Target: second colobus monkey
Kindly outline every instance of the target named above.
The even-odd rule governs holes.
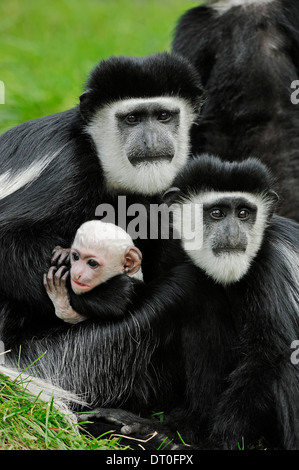
[[[278,445],[285,449],[299,449],[299,382],[298,365],[291,364],[291,343],[299,336],[299,225],[289,219],[273,215],[277,199],[271,175],[265,166],[255,159],[229,163],[207,154],[189,163],[174,181],[175,192],[170,191],[165,197],[172,203],[200,202],[203,206],[203,245],[191,251],[186,248],[189,257],[196,268],[197,290],[193,297],[193,303],[184,319],[182,335],[182,345],[186,368],[186,412],[184,422],[188,422],[188,430],[185,437],[202,444],[205,438],[213,440],[207,445],[235,449],[242,439],[248,444],[263,436],[273,445]],[[194,412],[186,420],[188,409]]]
[[[49,333],[53,327],[56,335],[58,319],[52,315],[52,307],[42,282],[43,274],[47,272],[53,247],[57,245],[69,247],[79,226],[88,220],[94,219],[97,207],[104,203],[117,209],[118,195],[126,195],[127,207],[137,203],[146,205],[157,201],[157,196],[165,191],[173,178],[189,157],[190,128],[196,118],[201,105],[202,93],[197,74],[189,62],[175,54],[162,53],[144,57],[112,57],[99,63],[91,73],[78,106],[63,112],[24,123],[4,133],[0,138],[0,261],[5,262],[11,275],[9,279],[4,272],[0,271],[0,336],[8,348],[18,347],[23,340]],[[143,256],[143,272],[145,281],[156,279],[159,274],[160,257],[153,254],[153,245],[133,237]]]
[[[124,274],[142,280],[141,267],[142,255],[139,249],[135,247],[131,238],[124,230],[115,225],[97,220],[92,220],[81,225],[77,231],[70,250],[56,247],[53,259],[58,265],[50,267],[48,273],[44,275],[44,284],[49,297],[53,303],[57,317],[68,323],[77,323],[83,321],[87,318],[110,321],[121,318],[125,314],[131,297],[134,292],[134,284],[128,279],[124,279]],[[70,268],[64,265],[69,257]],[[84,301],[77,296],[84,295]]]
[[[202,204],[203,222],[203,243],[189,249],[189,239],[183,237],[182,243],[190,261],[189,279],[194,283],[187,288],[189,301],[186,297],[181,314],[181,343],[176,344],[183,356],[185,379],[185,393],[181,399],[181,414],[177,406],[170,421],[166,417],[159,430],[169,435],[168,422],[174,431],[179,430],[184,441],[202,448],[237,449],[243,438],[246,445],[254,445],[263,436],[269,445],[285,449],[299,449],[299,366],[291,361],[292,347],[299,334],[299,225],[291,220],[273,214],[277,200],[271,175],[265,166],[254,158],[240,162],[225,162],[210,155],[203,155],[188,163],[173,182],[173,188],[164,194],[167,204]],[[121,410],[100,410],[101,419],[105,416],[133,430],[142,430],[145,436],[154,426]],[[174,214],[174,225],[181,226],[184,220]]]

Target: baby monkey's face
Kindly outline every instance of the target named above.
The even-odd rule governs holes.
[[[87,247],[76,246],[72,246],[71,253],[71,265],[70,274],[72,290],[77,294],[82,294],[89,291],[103,282],[114,276],[124,272],[124,259],[116,254],[109,253],[106,251],[101,252]]]

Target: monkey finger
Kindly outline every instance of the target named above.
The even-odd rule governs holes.
[[[51,290],[55,289],[55,281],[54,276],[57,270],[56,266],[51,266],[49,270],[46,276],[47,276],[47,281],[48,285]]]
[[[56,263],[58,267],[65,265],[69,263],[69,250],[65,249],[64,248],[60,255]]]
[[[65,251],[62,257],[59,261],[60,263],[65,265],[69,265],[70,261],[70,250]]]
[[[69,259],[70,249],[60,247],[60,245],[53,250],[54,255],[52,256],[51,263],[56,265],[59,267],[64,264],[64,265],[68,263],[69,263]]]
[[[60,283],[60,287],[65,290],[66,288],[66,281],[69,275],[69,269],[65,266],[64,265],[65,271],[62,270],[61,272]]]
[[[68,272],[68,268],[64,265],[57,270],[54,277],[55,277],[55,283],[56,287],[60,287],[61,285],[61,280],[63,276],[64,276],[66,271]]]
[[[65,285],[66,281],[69,276],[69,272],[70,273],[68,269],[63,275],[61,278],[61,286],[65,287]]]
[[[56,246],[52,251],[51,264],[54,265],[55,263],[55,266],[58,259],[61,254],[61,250],[64,249],[60,246]]]
[[[55,284],[53,278],[54,273],[56,268],[54,269],[50,268],[47,274],[44,274],[44,285],[48,293],[51,293],[55,288]]]
[[[43,283],[45,288],[47,292],[51,292],[51,289],[48,283],[47,274],[44,274],[43,277]]]

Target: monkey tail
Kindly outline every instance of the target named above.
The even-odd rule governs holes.
[[[16,383],[25,390],[45,402],[53,401],[53,406],[63,414],[64,414],[69,423],[73,425],[77,425],[77,417],[72,411],[73,405],[87,406],[85,402],[80,397],[73,393],[65,390],[46,381],[17,370],[0,365],[0,373]],[[77,427],[73,426],[76,430]]]

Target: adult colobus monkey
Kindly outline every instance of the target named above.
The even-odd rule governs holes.
[[[173,43],[173,50],[188,58],[196,65],[206,92],[206,96],[198,126],[194,126],[192,134],[193,153],[211,153],[228,160],[242,159],[253,156],[260,159],[271,168],[279,183],[280,203],[278,210],[279,214],[299,220],[299,125],[299,105],[291,100],[299,73],[299,3],[295,0],[224,0],[193,8],[182,16],[178,23]]]
[[[97,206],[104,202],[116,205],[118,194],[127,195],[127,206],[133,202],[148,203],[154,195],[166,189],[177,172],[188,159],[189,149],[189,130],[199,109],[202,93],[196,73],[185,59],[166,53],[141,58],[115,57],[100,62],[91,73],[84,92],[80,98],[80,105],[70,110],[21,124],[2,135],[0,139],[0,254],[2,265],[7,267],[0,272],[1,309],[0,320],[0,337],[8,349],[23,339],[47,332],[51,326],[59,326],[61,322],[53,313],[53,307],[43,286],[43,275],[47,270],[53,248],[57,245],[69,247],[77,228],[85,221],[94,218]],[[154,256],[142,245],[144,275],[146,280],[158,275],[155,263],[160,264],[159,256]]]
[[[207,155],[189,162],[174,182],[174,187],[164,195],[169,204],[203,204],[203,244],[196,249],[189,250],[190,238],[182,241],[191,262],[189,276],[195,283],[189,290],[190,303],[186,299],[183,311],[181,346],[186,376],[185,394],[182,398],[182,409],[175,412],[169,422],[170,427],[179,431],[187,443],[196,444],[201,448],[220,448],[237,449],[243,438],[246,446],[263,436],[270,444],[289,449],[299,449],[299,366],[291,362],[292,342],[299,337],[299,225],[292,221],[272,214],[277,200],[268,171],[258,160],[251,159],[238,163],[224,162],[217,158]],[[121,410],[100,410],[99,416],[125,425],[127,430],[140,428],[145,434],[153,427]],[[163,424],[162,428],[169,436],[169,428]],[[174,212],[174,223],[176,227],[176,216]]]
[[[197,269],[198,292],[196,296],[198,304],[188,313],[183,326],[183,345],[187,375],[187,401],[194,412],[190,424],[191,433],[201,440],[205,435],[214,439],[216,443],[234,449],[244,436],[246,444],[262,435],[287,449],[299,449],[299,367],[291,363],[291,343],[299,336],[299,225],[290,220],[276,216],[272,216],[277,198],[272,188],[272,181],[265,167],[253,159],[238,163],[223,162],[210,156],[204,156],[186,166],[183,172],[175,179],[174,185],[181,190],[171,193],[167,196],[173,202],[184,203],[197,201],[203,204],[203,246],[187,253]]]

